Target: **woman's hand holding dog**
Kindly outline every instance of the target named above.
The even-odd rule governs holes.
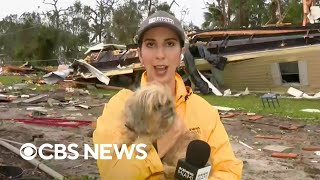
[[[157,140],[158,152],[159,157],[161,158],[175,145],[178,138],[183,134],[188,131],[188,130],[183,120],[182,119],[178,117],[175,121],[170,130],[159,139]]]

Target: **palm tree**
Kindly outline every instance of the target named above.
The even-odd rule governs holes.
[[[204,12],[204,20],[205,20],[203,24],[202,23],[202,28],[205,29],[212,29],[224,27],[226,23],[225,24],[225,19],[222,11],[214,4],[210,4],[208,8],[208,12]]]

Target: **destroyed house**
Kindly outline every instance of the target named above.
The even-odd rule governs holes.
[[[107,76],[118,75],[131,73],[133,72],[127,69],[132,69],[132,65],[133,63],[137,63],[139,62],[137,52],[135,48],[131,48],[130,45],[109,44],[101,43],[100,43],[89,48],[85,53],[85,61],[101,71]],[[89,73],[88,71],[84,70],[85,73]]]
[[[296,88],[308,93],[315,93],[320,91],[320,74],[318,70],[320,66],[319,54],[320,48],[320,40],[319,24],[307,26],[291,26],[269,27],[250,28],[233,30],[223,30],[201,31],[187,35],[190,39],[190,46],[184,57],[181,66],[183,70],[179,72],[183,77],[186,83],[191,83],[192,87],[203,93],[208,93],[213,92],[215,87],[221,92],[227,89],[231,89],[231,91],[242,91],[248,87],[250,91],[263,92],[269,91],[280,92],[284,92],[290,87]],[[102,43],[87,49],[85,61],[100,70],[103,74],[111,78],[111,85],[119,85],[112,82],[125,81],[126,86],[132,84],[139,85],[141,73],[144,69],[139,62],[136,45],[127,45],[105,44]],[[83,68],[82,72],[86,78],[95,78],[95,76]]]
[[[320,25],[316,24],[311,26],[301,27],[295,27],[291,26],[285,27],[269,27],[252,29],[230,30],[221,30],[202,32],[193,35],[196,44],[204,44],[211,53],[227,58],[227,64],[223,71],[208,65],[205,60],[196,58],[197,67],[201,72],[210,71],[211,80],[215,81],[220,90],[231,89],[231,91],[242,91],[247,87],[252,91],[261,92],[272,91],[281,93],[286,92],[289,87],[293,87],[308,93],[315,93],[320,91],[320,30]]]

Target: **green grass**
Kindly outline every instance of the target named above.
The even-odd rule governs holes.
[[[31,81],[33,77],[23,76],[0,76],[0,83],[6,86],[11,86],[15,84],[22,83],[26,83],[30,89],[36,88],[37,91],[48,91],[57,89],[60,86],[57,84],[51,84],[53,85],[43,84],[39,85],[31,83],[31,82],[28,83],[28,81]],[[90,93],[94,95],[103,94],[107,95],[111,97],[112,96],[118,92],[117,90],[109,90],[101,89],[98,89],[94,90],[89,90]]]
[[[51,85],[45,84],[41,84],[40,86],[33,84],[29,85],[30,88],[36,88],[36,90],[43,91],[48,91],[57,89],[59,86],[60,85],[55,84]]]
[[[282,117],[287,117],[299,119],[314,122],[320,122],[320,113],[310,113],[300,111],[303,109],[320,109],[320,100],[301,99],[297,99],[279,98],[280,107],[275,103],[276,108],[273,108],[271,101],[269,108],[268,105],[265,101],[265,109],[259,96],[250,95],[239,97],[221,97],[210,95],[202,95],[202,97],[206,99],[210,104],[218,106],[222,106],[234,108],[246,112],[251,112],[263,115],[267,115],[271,114],[275,116]]]
[[[265,103],[266,107],[264,108],[261,101],[260,97],[253,95],[237,97],[220,97],[212,95],[200,95],[205,99],[212,105],[223,106],[239,109],[240,111],[247,112],[251,112],[263,115],[272,115],[280,117],[287,117],[304,120],[304,121],[320,123],[320,113],[309,113],[300,111],[303,109],[320,109],[320,100],[300,99],[295,99],[279,98],[280,107],[276,104],[276,108],[270,107]],[[30,78],[25,76],[0,76],[0,82],[4,85],[9,86],[17,83],[21,83],[26,80],[30,80]],[[97,95],[101,94],[108,95],[110,98],[119,91],[115,90],[95,89],[97,90],[89,90],[92,95]],[[56,84],[52,85],[46,85],[46,84],[38,86],[34,84],[29,84],[28,88],[32,88],[36,87],[40,91],[52,90],[60,86]]]
[[[32,89],[35,88],[40,91],[46,91],[53,90],[59,87],[55,84],[52,85],[44,84],[39,85],[35,84],[32,83],[32,77],[24,76],[0,76],[0,83],[6,86],[14,86],[12,85],[20,83],[24,83],[28,84],[28,88]]]
[[[6,86],[10,86],[11,85],[23,82],[23,80],[27,80],[31,79],[25,76],[0,76],[0,83]]]
[[[199,95],[206,99],[212,105],[229,107],[237,109],[244,112],[250,112],[259,114],[264,115],[271,115],[279,117],[288,117],[300,120],[311,123],[320,123],[320,113],[310,113],[300,111],[303,109],[320,109],[320,100],[301,99],[297,99],[279,98],[280,108],[277,103],[275,106],[277,108],[273,108],[271,101],[270,104],[270,108],[265,101],[265,108],[264,108],[261,100],[259,95],[255,96],[256,95],[252,95],[237,97],[220,97],[213,95]],[[98,89],[93,91],[93,93],[100,94],[111,94],[110,98],[119,91],[117,91]]]
[[[66,180],[98,180],[98,178],[96,177],[91,177],[87,175],[83,175],[85,176],[68,176],[63,179]]]
[[[114,95],[118,92],[120,91],[116,90],[111,90],[101,89],[98,89],[94,90],[89,90],[90,93],[94,95],[103,94],[101,95],[105,94],[103,95],[109,95],[111,97]]]

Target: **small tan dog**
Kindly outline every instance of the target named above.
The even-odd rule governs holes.
[[[152,144],[170,129],[176,119],[175,106],[171,92],[169,88],[162,85],[152,83],[135,91],[131,97],[127,100],[124,111],[125,126],[127,127],[124,133],[125,135],[121,144],[127,144],[127,145],[143,143],[147,145],[146,152],[150,150]],[[185,158],[188,144],[193,140],[199,139],[198,134],[191,132],[187,132],[179,138],[175,146],[169,150],[169,152],[164,156],[162,161],[164,166],[164,179],[173,179],[177,163],[179,159]]]
[[[122,144],[128,144],[126,145],[143,143],[147,145],[146,149],[147,153],[150,149],[153,142],[154,142],[165,133],[167,132],[174,122],[176,117],[175,108],[173,98],[168,88],[160,84],[156,84],[152,83],[135,91],[133,95],[127,100],[124,111],[125,126],[127,127],[126,138]]]
[[[187,148],[190,142],[197,139],[200,139],[199,135],[195,132],[193,131],[189,131],[187,132],[181,136],[179,138],[176,142],[175,146],[173,146],[165,156],[164,156],[162,161],[164,166],[165,179],[174,179],[174,175],[176,168],[178,160],[186,157],[186,154]]]

